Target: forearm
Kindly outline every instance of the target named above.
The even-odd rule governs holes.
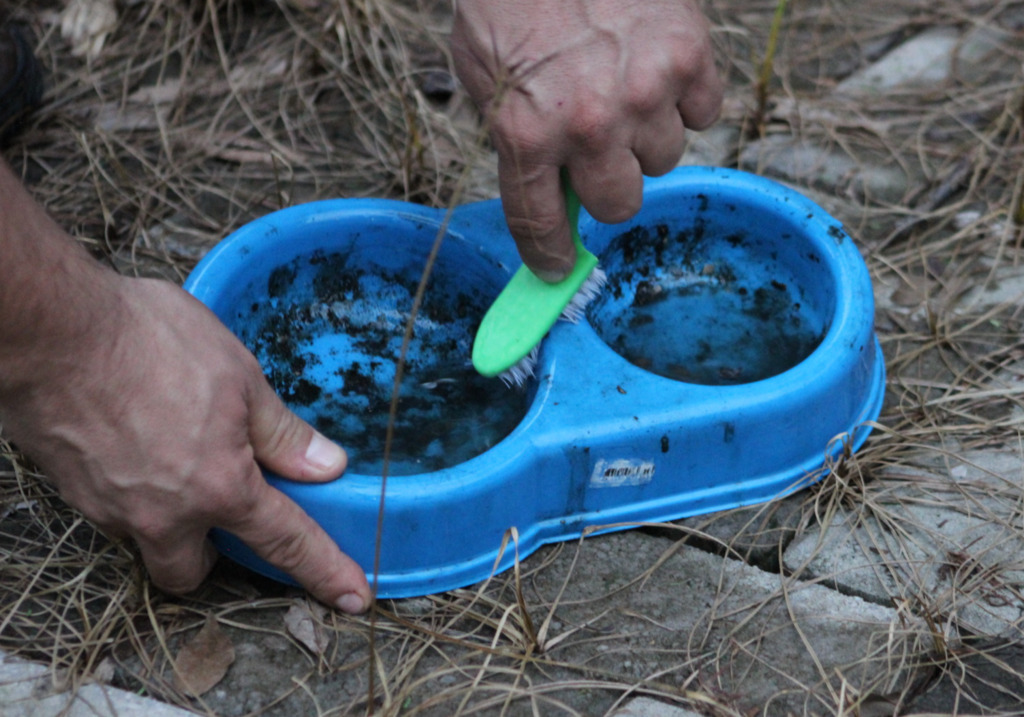
[[[0,410],[43,377],[61,375],[63,361],[73,361],[76,350],[89,342],[97,321],[113,320],[113,316],[103,317],[117,302],[113,286],[118,276],[102,267],[55,223],[32,197],[6,163],[0,160]]]

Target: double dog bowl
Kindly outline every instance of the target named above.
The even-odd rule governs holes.
[[[449,213],[396,201],[364,199],[320,201],[275,212],[240,228],[211,251],[185,283],[255,353],[270,381],[289,407],[349,451],[349,470],[331,484],[300,484],[269,475],[268,480],[298,503],[368,572],[373,569],[389,404],[405,327],[426,259],[440,231],[446,231],[409,348],[389,461],[377,595],[403,598],[471,584],[511,565],[516,556],[508,537],[515,527],[520,558],[545,543],[578,537],[587,528],[669,520],[772,500],[822,477],[828,455],[860,447],[881,407],[885,370],[873,327],[873,292],[864,260],[841,224],[803,196],[768,180],[732,170],[689,167],[646,182],[642,211],[628,223],[606,226],[581,215],[580,233],[609,276],[608,284],[580,324],[557,323],[542,345],[536,378],[520,391],[475,374],[469,362],[473,337],[482,316],[520,263],[497,200],[464,205]],[[289,580],[229,533],[215,532],[214,542],[225,555],[267,576]]]

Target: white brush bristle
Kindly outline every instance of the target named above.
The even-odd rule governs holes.
[[[499,374],[499,378],[509,387],[522,387],[528,379],[534,376],[535,369],[539,358],[539,346],[534,346],[530,353],[504,372]]]
[[[599,267],[595,267],[572,299],[563,310],[560,319],[576,324],[585,316],[586,307],[597,297],[607,280],[605,272]],[[539,346],[535,346],[530,353],[498,376],[508,387],[522,387],[526,381],[534,376],[539,357]]]
[[[599,294],[608,279],[605,273],[600,267],[595,267],[572,299],[562,311],[561,319],[573,323],[578,323],[585,314],[586,308]]]

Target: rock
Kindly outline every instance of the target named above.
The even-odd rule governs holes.
[[[149,717],[189,717],[193,713],[130,692],[95,683],[88,684],[76,689],[62,691],[54,688],[54,678],[45,666],[11,657],[0,652],[0,712],[5,717],[123,717],[127,715],[145,715]]]
[[[739,508],[702,515],[674,522],[675,527],[651,527],[648,531],[676,540],[683,539],[706,550],[742,560],[765,569],[771,569],[777,566],[779,552],[796,533],[802,513],[801,508],[806,496],[806,492],[800,491],[794,494],[765,504]]]
[[[962,43],[958,46],[952,67],[954,77],[965,84],[975,86],[988,82],[994,74],[1006,76],[1008,67],[1012,67],[1015,63],[1010,59],[1019,47],[1020,43],[1019,36],[1009,30],[997,26],[983,25],[971,29],[964,37]]]
[[[575,559],[576,568],[555,611],[566,635],[548,635],[549,655],[554,659],[622,674],[628,661],[628,678],[670,683],[697,671],[700,690],[720,697],[724,704],[743,710],[767,707],[767,714],[834,713],[839,683],[858,694],[888,694],[907,685],[915,671],[890,664],[887,657],[875,659],[876,647],[887,642],[896,653],[924,654],[931,643],[925,624],[893,609],[839,593],[824,586],[796,580],[692,548],[655,540],[633,531],[586,539],[576,550],[564,550],[550,570],[535,577],[538,589],[552,600],[564,584],[564,574]],[[678,673],[665,669],[667,654],[672,654]],[[615,649],[595,650],[594,640]],[[592,639],[572,639],[579,630]]]
[[[957,28],[940,26],[928,29],[896,47],[873,64],[854,73],[839,83],[835,91],[842,94],[865,93],[886,93],[898,88],[911,89],[938,87],[949,81],[953,67],[952,60],[961,35]]]
[[[433,68],[423,71],[419,76],[419,86],[424,95],[430,99],[439,102],[447,102],[457,90],[458,85],[454,76],[445,69]]]
[[[881,94],[897,90],[941,90],[954,80],[973,85],[985,82],[993,72],[1005,70],[1007,62],[993,62],[1001,54],[1008,54],[1018,41],[1012,32],[995,26],[977,26],[964,33],[955,27],[939,26],[927,30],[911,38],[884,55],[879,60],[847,77],[836,88],[836,93],[850,95]]]
[[[621,708],[612,713],[612,717],[701,717],[698,713],[650,698],[642,697],[633,699]]]
[[[1001,305],[1009,305],[1018,306],[1024,296],[1024,266],[1008,262],[1004,265],[999,267],[993,272],[992,281],[980,282],[968,292],[964,296],[957,304],[956,312],[972,315],[978,315]]]
[[[739,167],[744,170],[819,189],[880,202],[895,203],[902,199],[911,185],[910,180],[901,168],[893,164],[870,158],[852,157],[840,148],[829,148],[805,138],[779,134],[751,142],[742,149],[739,156]]]
[[[1024,463],[1016,452],[969,452],[960,457],[937,454],[941,460],[927,456],[922,465],[890,467],[880,479],[886,482],[879,495],[866,495],[862,510],[842,509],[825,529],[817,528],[797,539],[784,553],[783,564],[793,574],[884,605],[904,604],[949,630],[953,640],[963,631],[984,636],[1019,639],[1024,635],[1021,619],[1024,602],[1019,589],[1024,583],[1024,542],[1017,528],[1020,484]]]

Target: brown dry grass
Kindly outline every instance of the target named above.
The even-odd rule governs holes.
[[[863,102],[834,95],[835,81],[920,29],[937,25],[985,27],[1010,14],[1024,15],[1024,3],[1006,0],[789,3],[773,62],[776,74],[761,112],[756,91],[776,2],[727,0],[711,9],[720,55],[732,83],[721,126],[737,129],[732,162],[759,136],[795,135],[843,152],[865,165],[892,164],[913,177],[902,197],[885,199],[844,190],[824,198],[860,241],[884,303],[877,318],[890,376],[885,412],[866,449],[839,462],[824,482],[784,503],[744,512],[727,535],[698,520],[646,532],[659,550],[613,586],[590,595],[530,588],[547,580],[568,587],[585,581],[579,544],[545,550],[482,588],[379,606],[370,663],[369,622],[328,613],[320,619],[332,647],[318,656],[295,647],[279,618],[299,597],[225,566],[190,600],[173,600],[151,592],[130,546],[111,544],[68,509],[10,447],[0,443],[0,648],[49,662],[73,683],[98,676],[201,711],[216,712],[214,704],[191,700],[174,687],[169,661],[181,638],[212,613],[237,636],[273,636],[289,647],[291,676],[268,711],[344,714],[374,709],[378,714],[587,713],[581,702],[609,710],[635,696],[649,695],[713,715],[739,714],[740,701],[720,677],[749,642],[707,642],[728,597],[713,597],[707,627],[693,626],[690,645],[646,651],[631,645],[608,600],[643,583],[686,542],[779,570],[785,545],[820,528],[820,543],[854,526],[858,549],[885,579],[893,607],[908,621],[863,660],[890,661],[879,679],[858,693],[822,668],[821,681],[805,684],[807,714],[893,714],[936,682],[948,685],[948,708],[970,712],[1020,693],[1024,665],[1000,639],[976,637],[959,618],[958,600],[1021,602],[1018,565],[1003,552],[1023,539],[1020,475],[956,482],[958,455],[979,448],[1021,456],[1021,304],[1018,297],[979,309],[964,297],[1017,270],[1024,255],[1024,84],[1021,33],[991,63],[989,76],[931,92],[894,92]],[[122,22],[93,60],[70,57],[55,20],[62,6],[55,1],[13,4],[12,13],[32,25],[51,79],[45,107],[7,155],[53,214],[100,257],[124,272],[182,281],[203,251],[247,219],[290,204],[328,196],[387,196],[446,207],[469,176],[481,196],[493,185],[493,161],[463,94],[441,103],[423,95],[431,71],[447,71],[445,3],[429,1],[281,2],[149,0],[121,5]],[[950,550],[944,574],[957,594],[934,590],[920,561],[925,526],[913,508],[940,504],[983,515],[998,533],[983,550]],[[652,663],[644,675],[581,655],[598,642]],[[843,587],[843,577],[809,569],[819,549],[794,576]],[[374,669],[374,695],[367,702],[368,669]],[[804,634],[808,662],[818,660]]]

